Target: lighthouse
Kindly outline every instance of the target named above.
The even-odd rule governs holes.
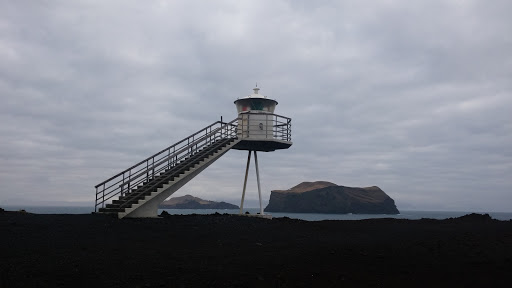
[[[118,218],[157,217],[159,204],[169,197],[231,149],[248,150],[248,155],[240,213],[242,213],[251,155],[254,154],[260,206],[260,217],[271,218],[271,215],[263,215],[258,161],[257,152],[270,152],[281,149],[287,149],[292,145],[291,138],[291,119],[274,113],[278,101],[265,97],[259,93],[260,88],[256,87],[251,95],[236,100],[237,117],[229,122],[217,121],[183,139],[138,163],[100,183],[95,186],[95,212],[110,214],[116,214]]]
[[[291,118],[280,115],[274,113],[278,102],[259,93],[260,88],[255,87],[252,94],[246,97],[238,99],[234,101],[238,115],[237,127],[236,131],[239,142],[232,148],[239,150],[247,150],[248,154],[240,210],[240,214],[242,214],[248,175],[251,158],[251,154],[254,154],[260,209],[260,215],[264,215],[261,194],[261,189],[257,151],[266,152],[271,152],[282,149],[287,149],[292,145],[291,138]]]

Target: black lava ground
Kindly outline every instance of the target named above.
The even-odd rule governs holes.
[[[42,215],[14,212],[2,212],[0,218],[0,287],[436,287],[512,287],[512,221],[496,221],[485,215],[473,214],[454,219],[440,220],[424,219],[420,220],[380,219],[352,221],[330,221],[310,222],[285,218],[264,219],[231,215],[203,215],[169,216],[159,219],[118,219],[103,215]]]

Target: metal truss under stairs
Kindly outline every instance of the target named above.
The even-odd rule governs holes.
[[[214,123],[122,172],[95,186],[96,190],[96,202],[95,211],[100,213],[117,214],[118,218],[131,217],[157,217],[158,205],[228,151],[240,141],[237,136],[236,119],[228,123],[220,121]]]

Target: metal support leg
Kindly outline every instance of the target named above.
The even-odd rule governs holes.
[[[247,162],[246,169],[245,178],[244,180],[243,191],[240,208],[240,213],[238,214],[242,214],[243,212],[243,207],[245,194],[247,181],[249,168],[251,156],[251,152],[253,152],[249,150]]]
[[[257,182],[258,188],[259,199],[260,209],[260,215],[261,215],[265,214],[263,212],[262,202],[261,191],[260,185],[259,170],[258,165],[257,154],[255,150],[254,152],[255,163],[256,169]]]

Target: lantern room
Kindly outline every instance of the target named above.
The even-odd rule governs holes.
[[[287,149],[292,145],[291,138],[291,119],[280,115],[274,114],[275,108],[278,102],[260,94],[259,93],[260,88],[257,87],[253,89],[254,93],[244,98],[240,98],[234,101],[237,109],[238,117],[237,136],[242,139],[234,148],[240,150],[265,151],[267,152],[279,149]]]
[[[274,113],[275,108],[278,102],[272,99],[267,98],[267,97],[260,94],[259,93],[260,88],[253,88],[254,93],[244,98],[238,99],[234,102],[236,106],[238,114],[239,113],[252,111],[262,113]]]

